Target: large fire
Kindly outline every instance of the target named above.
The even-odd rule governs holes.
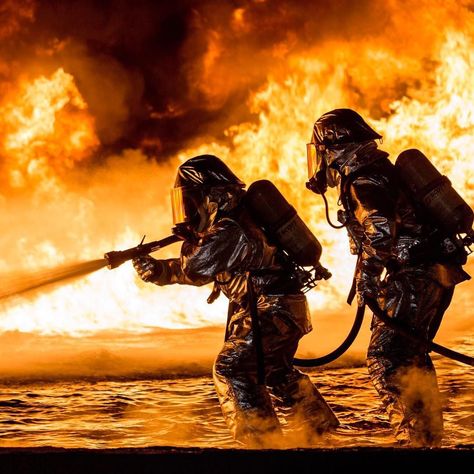
[[[349,254],[344,231],[335,232],[326,225],[321,199],[306,191],[305,144],[309,138],[313,121],[325,111],[338,107],[355,107],[384,137],[383,147],[394,157],[406,147],[419,147],[451,179],[456,188],[470,204],[474,204],[474,173],[471,162],[474,151],[474,83],[471,76],[474,65],[474,34],[447,30],[431,61],[437,65],[426,71],[414,68],[418,83],[397,101],[381,104],[378,115],[360,105],[360,95],[367,94],[367,103],[380,97],[380,81],[392,76],[407,74],[413,62],[386,47],[366,44],[327,43],[328,50],[337,52],[336,57],[324,57],[324,51],[301,52],[288,60],[288,71],[268,79],[265,86],[249,99],[249,107],[258,117],[257,121],[233,126],[226,130],[227,142],[209,142],[180,152],[168,165],[158,165],[145,160],[139,150],[128,150],[91,169],[85,166],[99,145],[92,115],[71,74],[59,67],[52,75],[20,80],[0,104],[0,154],[5,175],[16,201],[5,191],[0,201],[5,220],[16,218],[16,224],[10,223],[11,236],[3,238],[6,255],[0,257],[0,268],[5,273],[49,267],[73,260],[99,258],[104,251],[136,245],[145,231],[152,240],[168,235],[171,225],[167,191],[172,185],[174,170],[180,161],[200,153],[214,153],[223,158],[247,183],[260,178],[272,179],[299,211],[323,244],[324,250],[322,262],[335,275],[309,295],[311,308],[322,310],[329,304],[334,308],[342,307],[351,282],[354,260]],[[130,264],[113,271],[103,270],[70,284],[28,297],[16,297],[2,303],[0,329],[75,334],[113,328],[139,332],[154,327],[184,328],[224,323],[226,302],[222,298],[211,307],[205,303],[208,290],[186,287],[157,288],[138,281]],[[212,63],[220,53],[217,35],[205,60]],[[237,8],[234,20],[238,28],[245,28],[245,13]],[[348,78],[351,69],[360,74],[357,89]],[[178,254],[178,247],[162,252],[165,257]],[[335,213],[335,196],[330,196],[331,210]]]
[[[31,180],[38,180],[44,182],[46,177],[53,177],[52,171],[59,171],[73,167],[75,162],[88,158],[99,143],[94,131],[94,119],[87,111],[87,106],[79,92],[72,76],[60,68],[50,78],[41,76],[31,81],[22,81],[17,89],[6,98],[1,108],[2,116],[1,126],[3,139],[1,145],[2,155],[6,157],[10,184],[17,188],[31,184]]]

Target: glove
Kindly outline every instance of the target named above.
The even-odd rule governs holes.
[[[358,305],[361,306],[365,303],[367,298],[377,300],[379,292],[379,277],[375,276],[362,272],[356,279],[356,284]]]
[[[155,258],[148,256],[138,257],[133,259],[133,265],[139,276],[143,281],[148,282],[153,282],[158,279],[162,272],[162,267],[159,260],[153,259]]]

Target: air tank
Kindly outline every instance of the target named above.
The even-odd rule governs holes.
[[[318,266],[322,251],[322,247],[317,239],[299,216],[294,207],[290,205],[274,184],[267,180],[259,180],[251,184],[246,194],[246,206],[254,220],[266,231],[270,238],[280,245],[299,266]]]
[[[439,224],[448,234],[457,234],[461,233],[472,234],[472,229],[474,218],[474,214],[471,208],[453,188],[449,179],[441,174],[423,153],[416,149],[410,149],[401,153],[397,159],[395,165],[402,180],[407,186],[416,200],[422,204],[433,220]]]

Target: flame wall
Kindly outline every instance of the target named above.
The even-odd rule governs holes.
[[[474,65],[474,22],[471,2],[395,1],[276,2],[257,0],[236,2],[150,2],[120,3],[113,8],[90,1],[52,2],[3,2],[0,55],[0,221],[2,225],[0,269],[4,274],[51,266],[74,260],[99,258],[104,251],[136,245],[144,233],[152,240],[168,234],[171,224],[168,196],[178,162],[199,153],[214,153],[226,160],[247,183],[262,177],[273,179],[308,222],[324,246],[323,262],[335,276],[312,292],[309,300],[318,320],[340,311],[344,316],[327,325],[328,330],[345,327],[349,312],[343,307],[355,263],[349,254],[346,236],[329,229],[323,217],[322,201],[304,189],[306,177],[305,147],[315,118],[335,107],[355,107],[384,137],[383,147],[394,157],[406,147],[419,147],[447,175],[470,204],[474,203],[472,156],[474,149],[474,84],[470,75]],[[226,306],[223,298],[212,306],[206,305],[207,288],[158,288],[140,282],[129,265],[109,273],[106,269],[67,286],[1,303],[0,329],[73,334],[116,328],[127,331],[145,331],[153,327],[178,328],[223,324]],[[468,319],[465,309],[472,307],[472,284],[464,283],[452,308],[456,321],[465,329]],[[168,257],[178,252],[177,246],[161,254]],[[331,209],[336,210],[335,196],[331,196]]]

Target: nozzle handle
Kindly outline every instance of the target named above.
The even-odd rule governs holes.
[[[104,254],[104,258],[107,262],[107,266],[110,270],[116,268],[125,262],[134,258],[146,255],[153,252],[179,241],[182,239],[176,235],[171,235],[163,239],[157,241],[153,241],[146,244],[141,243],[137,246],[125,250],[117,251],[111,251]]]

